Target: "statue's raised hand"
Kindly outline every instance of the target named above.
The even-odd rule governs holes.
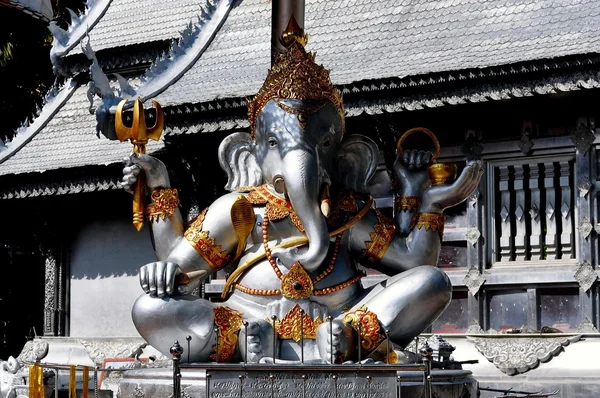
[[[140,284],[144,292],[152,296],[157,296],[161,298],[179,293],[176,284],[177,276],[183,273],[178,265],[172,262],[158,261],[149,263],[141,267],[139,271],[139,276]]]
[[[141,171],[144,170],[146,186],[151,190],[159,188],[170,188],[170,181],[166,167],[163,162],[156,158],[145,154],[132,153],[123,160],[125,166],[123,169],[123,177],[121,181],[121,187],[132,194],[134,186],[139,177]]]
[[[399,195],[404,196],[420,196],[423,192],[430,184],[427,172],[426,167],[431,161],[433,155],[430,151],[416,150],[407,150],[403,152],[403,156],[397,158],[393,166],[394,174],[399,184]]]
[[[430,163],[433,155],[430,151],[414,150],[407,150],[403,152],[403,156],[397,158],[393,166],[394,174],[399,186],[396,195],[403,197],[416,197],[420,198],[425,190],[431,185],[427,172],[426,166]],[[413,213],[408,211],[399,211],[396,216],[397,220],[398,231],[402,234],[407,235],[410,231],[410,224],[412,219]]]
[[[420,212],[442,213],[444,209],[454,206],[461,203],[468,198],[477,187],[484,171],[482,161],[470,161],[462,171],[460,175],[452,185],[438,185],[428,188],[423,194],[421,198]]]

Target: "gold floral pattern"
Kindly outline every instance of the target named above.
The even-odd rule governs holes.
[[[211,354],[210,358],[220,363],[230,361],[234,355],[238,340],[238,334],[243,324],[243,313],[231,309],[225,306],[218,306],[213,309],[215,326],[216,326],[218,331],[217,338],[217,345],[213,346],[214,354]]]
[[[420,204],[420,198],[416,196],[397,196],[394,198],[395,210],[415,212],[418,208]]]
[[[313,320],[307,314],[301,310],[300,306],[297,303],[291,310],[287,312],[283,319],[275,322],[275,328],[278,334],[281,339],[292,339],[297,342],[303,338],[306,339],[316,339],[318,326],[323,323],[322,319],[318,316]]]
[[[344,323],[350,323],[353,328],[359,333],[361,341],[361,346],[365,351],[369,352],[377,348],[380,343],[384,338],[380,331],[380,325],[376,314],[368,310],[366,306],[362,305],[357,309],[344,315]]]
[[[150,222],[157,221],[160,219],[164,220],[168,216],[169,218],[173,216],[179,205],[178,189],[166,189],[156,189],[151,194],[151,200],[154,201],[146,206],[146,213]]]
[[[376,211],[378,222],[374,227],[374,232],[369,233],[370,241],[365,242],[366,248],[362,250],[360,261],[372,264],[380,261],[385,254],[395,236],[396,228],[395,223],[378,210],[376,209]]]
[[[230,262],[230,257],[226,251],[222,250],[221,246],[216,243],[215,239],[209,237],[209,231],[205,231],[202,229],[205,216],[208,209],[205,209],[192,223],[186,231],[184,235],[196,250],[212,268],[219,270],[225,266]]]
[[[248,117],[250,124],[252,137],[256,132],[256,118],[267,103],[273,99],[293,99],[305,101],[318,101],[327,100],[331,102],[338,112],[342,121],[342,134],[344,130],[344,112],[341,94],[333,85],[330,79],[330,71],[315,63],[315,54],[306,52],[302,43],[294,42],[287,50],[279,55],[269,71],[266,79],[256,96],[248,104]]]
[[[414,228],[415,226],[419,229],[424,227],[426,231],[430,230],[437,231],[442,239],[444,230],[445,222],[445,217],[443,214],[433,213],[418,213],[413,216],[410,228]]]
[[[304,228],[300,220],[297,216],[290,202],[270,192],[266,185],[263,185],[258,187],[254,187],[248,194],[247,198],[252,204],[259,205],[266,205],[264,214],[269,220],[276,221],[281,220],[289,216],[292,223],[297,227],[299,231],[304,233]]]
[[[297,260],[292,266],[287,273],[282,276],[281,281],[281,290],[284,297],[292,299],[304,299],[308,298],[312,295],[314,288],[313,282],[310,276],[303,267]]]

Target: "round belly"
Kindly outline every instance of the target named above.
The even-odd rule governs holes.
[[[261,313],[272,312],[279,317],[283,316],[297,304],[308,314],[317,313],[324,317],[331,315],[335,317],[341,312],[348,309],[354,304],[364,291],[360,282],[360,275],[356,269],[348,264],[336,263],[334,268],[325,276],[321,278],[307,275],[304,270],[297,270],[281,267],[281,280],[266,259],[259,262],[239,278],[233,285],[233,290],[230,300],[246,302],[246,307],[252,307],[252,313]],[[312,308],[311,305],[321,307],[326,310]],[[277,311],[270,307],[278,306]]]

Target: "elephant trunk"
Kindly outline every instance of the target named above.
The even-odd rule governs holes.
[[[292,205],[304,228],[309,241],[308,250],[294,259],[300,262],[307,271],[315,271],[324,261],[328,253],[330,241],[326,222],[321,210],[320,201],[321,185],[319,179],[318,161],[315,155],[304,150],[296,150],[287,154],[284,159],[286,171],[285,176],[285,187]]]

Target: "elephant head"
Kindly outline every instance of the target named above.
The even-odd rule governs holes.
[[[368,182],[375,173],[378,160],[378,146],[370,139],[360,135],[351,135],[343,139],[343,116],[330,101],[311,101],[288,99],[270,99],[256,116],[255,136],[245,133],[233,133],[221,143],[219,150],[220,164],[228,175],[227,189],[234,190],[239,187],[267,184],[273,192],[278,192],[289,200],[305,229],[309,242],[307,251],[294,257],[309,271],[317,269],[325,259],[330,242],[325,217],[321,210],[320,197],[332,184],[359,192],[367,192]]]

